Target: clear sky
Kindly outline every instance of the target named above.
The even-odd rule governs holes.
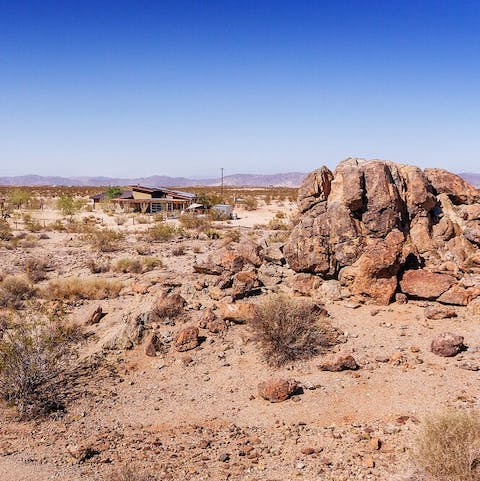
[[[208,177],[217,174],[221,166],[227,173],[269,173],[311,170],[325,163],[331,167],[347,156],[387,159],[426,166],[439,166],[455,171],[480,171],[480,1],[374,0],[291,1],[271,0],[168,1],[122,0],[44,1],[0,0],[0,175],[26,174],[135,176],[155,174]]]

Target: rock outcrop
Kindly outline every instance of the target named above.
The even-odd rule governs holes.
[[[368,161],[350,158],[338,164],[334,172],[324,167],[308,175],[299,191],[298,204],[302,217],[282,251],[290,268],[299,273],[313,274],[323,280],[337,280],[354,295],[376,303],[388,304],[398,291],[412,298],[438,300],[447,304],[467,304],[480,295],[474,283],[467,280],[480,274],[480,191],[467,183],[458,176],[442,169],[427,169],[423,171],[418,167],[377,160]]]

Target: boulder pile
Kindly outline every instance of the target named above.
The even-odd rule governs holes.
[[[403,293],[410,298],[434,300],[450,305],[467,305],[480,294],[480,192],[457,175],[441,169],[425,169],[386,161],[349,158],[339,164],[333,173],[325,166],[309,174],[299,190],[298,205],[302,215],[283,251],[289,266],[296,272],[313,274],[323,282],[334,280],[358,298],[380,304],[387,304],[394,299],[396,293]]]

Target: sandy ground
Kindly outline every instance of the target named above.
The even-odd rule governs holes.
[[[326,372],[319,369],[320,357],[276,369],[270,368],[260,354],[247,325],[231,325],[225,333],[214,334],[204,331],[205,341],[194,350],[182,353],[172,350],[153,358],[146,356],[144,345],[125,351],[103,351],[96,348],[109,329],[108,316],[141,305],[158,294],[161,286],[155,282],[145,295],[126,290],[117,299],[75,302],[71,310],[72,319],[82,323],[97,304],[109,315],[91,331],[95,334],[82,348],[82,359],[95,354],[99,358],[98,366],[79,375],[71,387],[71,398],[65,414],[35,421],[18,421],[14,410],[3,404],[0,408],[0,479],[4,481],[89,480],[121,480],[116,471],[127,465],[133,465],[137,474],[148,473],[162,480],[341,480],[357,479],[405,481],[413,469],[409,453],[424,415],[450,408],[477,407],[480,390],[480,324],[462,308],[457,308],[458,318],[428,322],[423,315],[427,302],[412,302],[379,308],[338,301],[326,305],[331,324],[344,333],[344,342],[333,348],[332,353],[352,353],[360,367],[358,371]],[[49,233],[50,238],[29,249],[0,250],[1,270],[10,273],[21,272],[24,260],[32,255],[50,257],[55,270],[48,276],[89,275],[84,262],[99,255],[76,237],[65,233]],[[164,267],[143,275],[114,274],[127,284],[149,279],[159,282],[166,277],[182,282],[186,293],[196,281],[191,264],[221,245],[221,239],[180,241],[187,248],[185,255],[177,257],[170,254],[179,241],[152,245],[153,253],[164,260]],[[272,377],[295,378],[303,387],[303,392],[283,403],[271,404],[257,395],[257,384]],[[450,331],[463,335],[468,349],[454,358],[440,358],[429,351],[434,334]],[[246,228],[268,223],[279,210],[292,212],[295,207],[274,205],[251,212],[240,211],[238,220],[228,225]],[[94,446],[95,454],[80,463],[70,452],[82,445]],[[134,239],[130,239],[122,251],[108,256],[120,257],[133,254]],[[372,448],[372,438],[380,440],[380,449]],[[181,325],[163,327],[174,333]]]

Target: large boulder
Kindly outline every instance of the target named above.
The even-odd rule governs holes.
[[[480,272],[480,191],[458,176],[439,169],[422,170],[417,167],[398,164],[387,161],[349,158],[339,164],[333,173],[324,166],[307,176],[299,191],[298,204],[302,216],[282,250],[289,267],[298,273],[306,273],[324,280],[338,280],[354,294],[376,303],[387,303],[393,298],[401,278],[400,288],[410,296],[429,299],[435,299],[447,292],[467,272]],[[456,304],[460,299],[462,304],[475,297],[470,291],[467,295],[455,289],[444,295],[442,302]]]

